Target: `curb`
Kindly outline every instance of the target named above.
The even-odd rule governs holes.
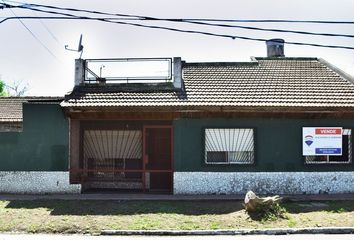
[[[101,235],[138,235],[161,236],[181,236],[185,235],[192,236],[218,235],[276,235],[299,234],[354,234],[354,227],[330,227],[328,228],[325,227],[321,228],[285,228],[263,229],[250,229],[228,230],[191,230],[193,231],[185,230],[102,230]]]

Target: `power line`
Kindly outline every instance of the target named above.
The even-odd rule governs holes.
[[[98,18],[87,18],[89,19],[80,18],[79,16],[75,17],[66,17],[48,16],[18,16],[16,17],[3,17],[1,21],[0,19],[0,24],[6,21],[11,20],[17,19],[34,20],[42,19],[45,20],[92,20],[97,21]],[[104,18],[102,19],[111,20],[128,20],[125,18]]]
[[[46,30],[53,39],[60,45],[62,45],[59,41],[57,37],[55,35],[49,28],[42,20],[42,19],[39,18],[39,21],[41,24]],[[35,15],[37,16],[36,12]]]
[[[88,20],[95,20],[99,21],[112,23],[124,25],[129,25],[133,26],[140,27],[155,29],[159,29],[172,31],[185,33],[198,34],[210,36],[221,37],[235,39],[239,39],[256,41],[260,41],[264,42],[269,39],[257,38],[253,38],[244,36],[240,36],[224,34],[219,34],[210,32],[191,30],[187,30],[176,28],[168,27],[153,25],[149,25],[137,23],[126,22],[120,21],[110,20],[106,18],[95,18],[84,16],[79,16],[71,14],[59,12],[43,10],[25,6],[17,6],[17,7],[34,11],[59,15],[62,15],[73,19]],[[354,47],[337,45],[330,45],[311,43],[297,42],[285,41],[285,43],[293,45],[312,46],[317,47],[332,48],[345,49],[354,50]]]
[[[267,28],[263,28],[246,26],[234,25],[222,24],[218,24],[201,21],[202,20],[180,19],[159,18],[148,16],[136,15],[116,13],[112,13],[96,11],[87,10],[83,9],[69,8],[58,7],[49,5],[33,4],[25,4],[22,6],[17,6],[21,8],[27,7],[25,8],[30,9],[34,9],[26,6],[33,6],[43,8],[55,9],[60,10],[80,12],[96,14],[105,15],[124,17],[128,17],[129,18],[124,20],[153,20],[164,21],[179,22],[193,24],[211,26],[218,27],[233,28],[237,28],[251,30],[259,31],[276,32],[288,33],[299,34],[320,36],[333,37],[341,37],[354,38],[354,35],[347,34],[331,33],[323,33],[303,31],[282,29]],[[250,20],[234,20],[237,21],[252,21]],[[277,20],[280,21],[289,21],[287,20]],[[14,2],[13,0],[8,2]],[[261,21],[266,21],[265,19]],[[273,21],[272,19],[268,21]],[[293,22],[295,21],[290,21]]]
[[[29,3],[20,2],[16,1],[6,0],[4,1],[9,2],[26,5],[38,7],[55,9],[59,10],[72,11],[95,14],[115,16],[123,17],[138,18],[138,20],[161,20],[181,22],[184,21],[191,21],[214,22],[228,22],[251,23],[299,23],[322,24],[354,24],[354,21],[340,21],[318,20],[298,20],[276,19],[223,19],[201,18],[158,18],[149,16],[145,16],[129,14],[113,13],[98,11],[88,10],[84,9],[70,8],[59,7],[50,5],[45,5]],[[9,5],[15,7],[15,6]]]
[[[7,5],[9,4],[4,3],[0,3],[0,9],[9,8],[15,8],[18,6]]]
[[[13,14],[18,20],[21,24],[32,36],[45,50],[46,48],[46,51],[56,59],[58,60],[58,59],[54,54],[40,39],[26,26],[22,20],[18,18],[14,11],[10,8],[10,10]],[[4,0],[3,1],[5,5],[6,5],[4,1]]]
[[[235,28],[245,29],[252,30],[261,31],[274,32],[291,33],[309,35],[323,36],[332,37],[341,37],[354,38],[354,35],[342,34],[334,33],[336,34],[328,33],[309,32],[307,31],[290,30],[278,29],[265,28],[253,27],[236,25],[220,24],[216,24],[204,22],[197,21],[183,20],[183,22],[194,24],[195,24],[218,27]]]
[[[193,21],[214,22],[226,22],[247,23],[300,23],[319,24],[354,24],[354,21],[339,21],[319,20],[296,20],[276,19],[220,19],[200,18],[185,18],[184,20],[189,21]]]

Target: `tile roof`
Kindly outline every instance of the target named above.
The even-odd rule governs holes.
[[[57,101],[61,100],[64,98],[56,97],[0,97],[0,122],[22,122],[23,117],[22,110],[23,103],[31,102],[36,103],[41,102],[41,103]]]
[[[130,89],[129,91],[119,86],[94,87],[92,88],[83,86],[76,89],[60,104],[64,107],[140,107],[144,106],[155,107],[168,107],[172,106],[181,107],[216,106],[227,107],[354,107],[354,80],[324,61],[316,58],[257,58],[257,61],[245,63],[184,63],[182,70],[184,85],[184,91],[174,91],[170,89],[151,89],[147,91]]]

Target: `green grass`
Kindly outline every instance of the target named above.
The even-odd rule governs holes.
[[[36,233],[85,233],[96,234],[105,229],[181,229],[185,230],[204,229],[223,229],[301,227],[318,227],[335,226],[339,227],[354,226],[354,201],[337,201],[317,203],[285,203],[277,207],[276,212],[261,218],[250,217],[244,209],[241,201],[87,201],[51,200],[36,200],[32,201],[0,201],[0,232],[10,232],[14,231]]]

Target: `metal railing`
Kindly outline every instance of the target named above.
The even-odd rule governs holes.
[[[106,59],[88,59],[84,60],[85,71],[84,82],[89,83],[118,83],[141,82],[168,82],[172,80],[172,65],[173,63],[172,58],[108,58]]]

